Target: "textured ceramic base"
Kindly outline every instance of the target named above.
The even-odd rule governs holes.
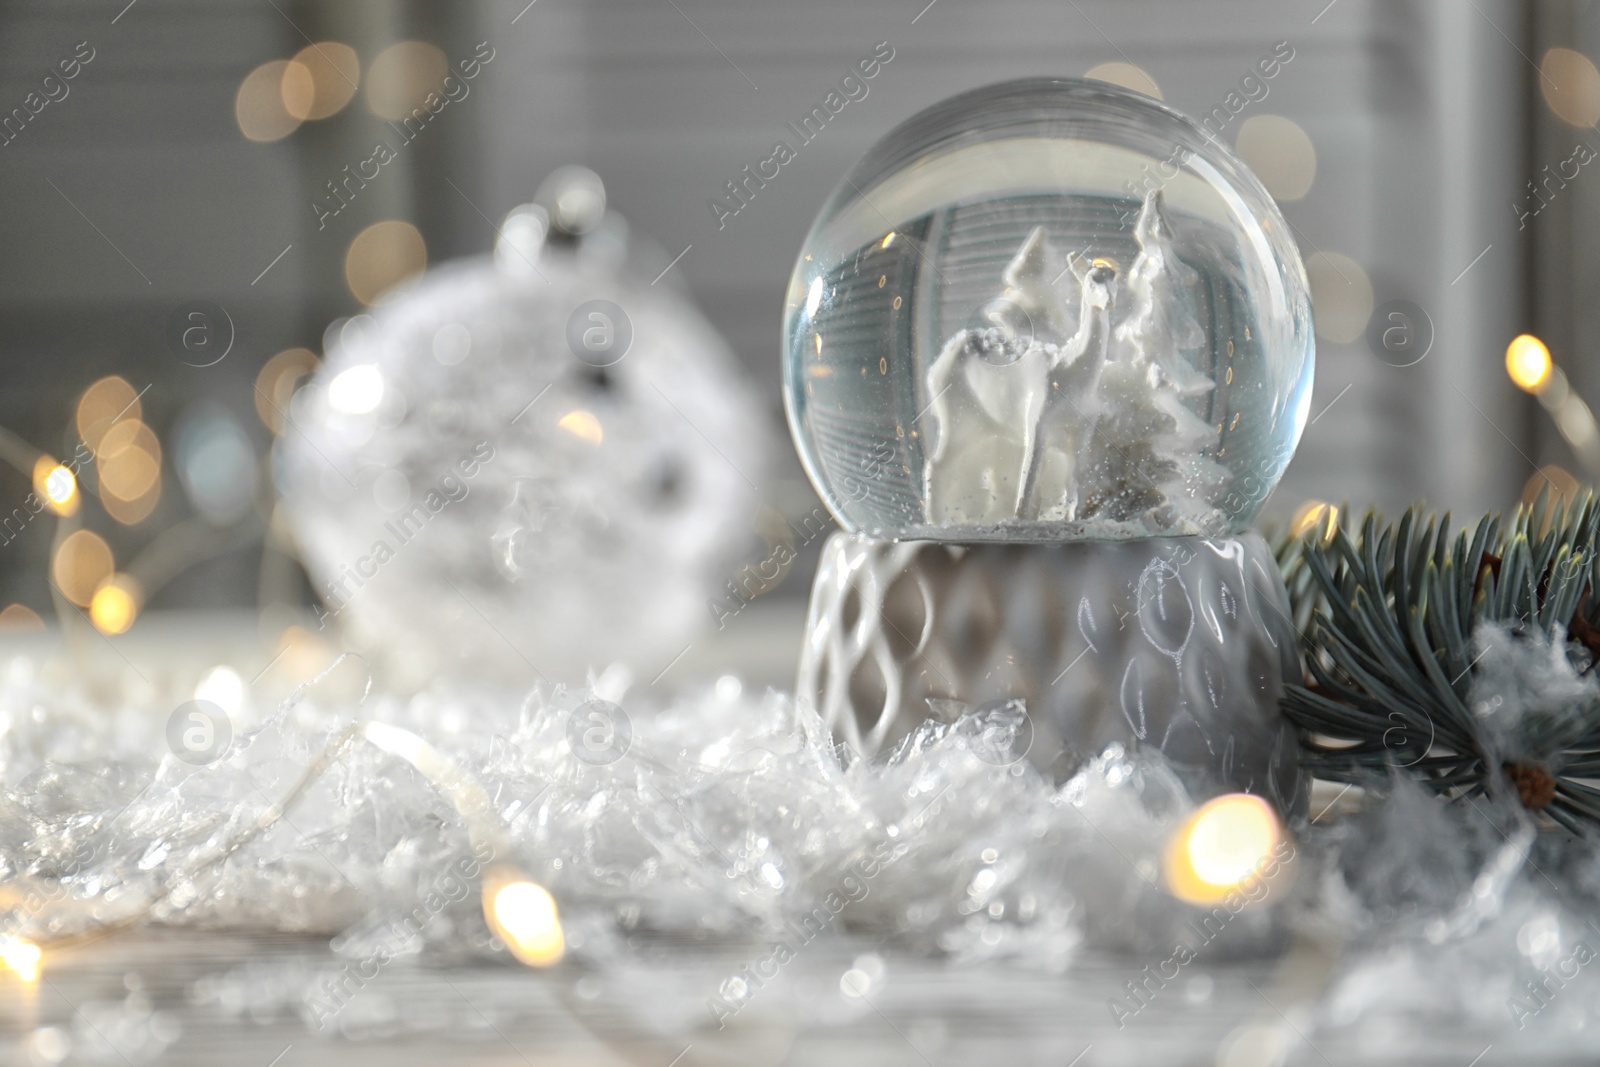
[[[1012,698],[1024,699],[1034,729],[1028,758],[1043,768],[1067,769],[1113,742],[1159,747],[1196,791],[1248,790],[1268,796],[1289,812],[1305,808],[1293,731],[1277,709],[1283,681],[1301,673],[1285,589],[1267,543],[1254,533],[1226,539],[1168,538],[1044,545],[957,545],[935,542],[873,542],[835,534],[826,545],[814,584],[797,688],[842,739],[867,756],[891,746],[947,699],[971,705]]]

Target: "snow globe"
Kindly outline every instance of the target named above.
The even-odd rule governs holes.
[[[808,234],[789,283],[784,322],[786,414],[807,474],[843,529],[826,548],[813,592],[798,686],[838,734],[863,754],[879,751],[940,708],[1022,700],[1030,722],[1029,759],[1063,773],[1112,743],[1155,746],[1198,786],[1262,792],[1287,809],[1303,803],[1291,733],[1276,708],[1283,680],[1299,678],[1296,637],[1271,549],[1247,527],[1289,461],[1306,419],[1315,358],[1308,281],[1288,227],[1269,194],[1236,156],[1199,125],[1152,99],[1102,82],[1032,78],[980,88],[933,106],[892,131],[841,182]]]
[[[711,620],[705,603],[723,587],[755,540],[756,489],[769,438],[757,395],[723,340],[664,271],[668,258],[628,230],[593,171],[573,166],[553,173],[533,201],[510,211],[492,254],[441,265],[364,314],[335,323],[325,336],[326,362],[313,381],[296,394],[274,459],[283,505],[314,587],[323,600],[318,622],[384,668],[388,682],[410,688],[436,678],[582,683],[590,670],[619,665],[645,678],[669,665]]]

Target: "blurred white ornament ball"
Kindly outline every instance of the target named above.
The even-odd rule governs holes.
[[[603,190],[593,172],[565,169],[540,191],[547,208],[526,204],[507,217],[494,256],[448,264],[364,314],[330,327],[324,368],[296,396],[276,455],[278,484],[307,569],[331,619],[403,684],[419,684],[438,674],[572,682],[613,662],[645,670],[665,667],[712,617],[708,604],[726,585],[750,541],[769,436],[760,401],[714,328],[668,283],[650,284],[658,264],[636,263],[622,219],[604,209]]]

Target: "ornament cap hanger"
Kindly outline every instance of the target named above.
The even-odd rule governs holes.
[[[553,171],[541,183],[532,201],[512,208],[501,225],[494,249],[494,259],[500,268],[514,275],[538,275],[540,259],[549,248],[576,253],[584,261],[613,271],[628,259],[630,244],[627,224],[615,211],[607,209],[607,196],[603,180],[591,169],[578,165],[567,165]]]
[[[542,182],[533,202],[545,209],[550,221],[551,238],[576,239],[598,227],[606,212],[607,196],[603,181],[595,171],[580,165],[568,165],[556,169]]]

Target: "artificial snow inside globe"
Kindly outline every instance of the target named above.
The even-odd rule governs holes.
[[[617,664],[653,673],[666,665],[712,620],[706,603],[723,589],[750,544],[768,433],[760,403],[722,339],[669,279],[651,284],[665,263],[642,262],[621,218],[604,207],[604,189],[593,172],[568,167],[504,222],[494,256],[445,264],[364,314],[330,328],[324,367],[296,396],[276,454],[278,487],[313,585],[325,604],[318,616],[403,686],[439,677],[582,683],[590,670]]]
[[[1148,97],[1095,81],[1035,79],[1005,83],[963,94],[920,113],[881,141],[838,186],[807,237],[790,282],[785,329],[786,406],[803,461],[825,502],[847,529],[884,540],[1035,541],[1237,532],[1251,520],[1293,452],[1305,420],[1312,378],[1313,338],[1307,280],[1287,225],[1270,196],[1234,154],[1198,125]]]
[[[996,759],[1027,759],[1064,775],[1114,745],[1157,747],[1200,794],[1233,789],[1265,794],[1287,811],[1304,804],[1293,733],[1277,708],[1284,681],[1300,671],[1286,593],[1268,544],[1246,528],[1289,462],[1306,420],[1315,352],[1308,286],[1300,256],[1273,199],[1230,149],[1189,119],[1145,96],[1096,81],[1029,79],[980,88],[931,107],[892,131],[844,178],[807,235],[787,290],[783,381],[790,428],[812,482],[845,531],[823,549],[796,687],[846,743],[868,755],[888,752],[929,715],[1026,707],[1027,726]]]

